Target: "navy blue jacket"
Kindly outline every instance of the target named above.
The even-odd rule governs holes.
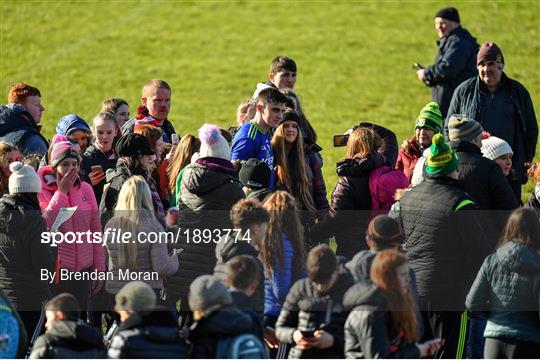
[[[474,119],[480,123],[486,131],[508,142],[514,151],[512,167],[516,173],[518,181],[523,184],[528,180],[523,163],[532,161],[535,155],[538,136],[538,126],[530,94],[522,84],[509,78],[503,73],[501,79],[499,90],[503,92],[504,96],[507,100],[507,110],[496,119],[485,119],[487,98],[492,95],[478,76],[465,81],[455,90],[448,113],[453,114],[463,114]],[[514,137],[510,139],[504,125],[509,122],[515,125]],[[448,124],[449,116],[445,122],[445,137],[448,138]]]
[[[426,68],[424,81],[428,86],[432,87],[432,94],[433,100],[439,104],[443,117],[445,117],[451,101],[454,90],[464,81],[476,75],[476,62],[477,52],[479,47],[474,37],[465,29],[460,26],[438,41],[437,42],[439,50],[434,63]]]
[[[5,105],[0,106],[0,141],[5,141],[17,146],[24,156],[31,154],[38,154],[42,156],[46,154],[49,146],[47,140],[40,134],[38,129],[32,116],[28,110],[22,106],[17,104],[11,104],[7,106]]]

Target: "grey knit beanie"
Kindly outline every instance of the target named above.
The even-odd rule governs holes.
[[[494,160],[504,155],[509,154],[513,155],[513,151],[507,142],[504,140],[494,136],[490,136],[487,138],[482,140],[482,146],[481,150],[484,157]]]
[[[481,125],[473,119],[461,114],[453,114],[450,118],[448,123],[449,135],[449,141],[471,141],[478,137],[484,131]]]
[[[22,164],[21,162],[14,162],[10,164],[10,169],[12,173],[9,178],[8,188],[10,194],[35,193],[40,193],[42,188],[42,184],[39,177],[31,166]]]

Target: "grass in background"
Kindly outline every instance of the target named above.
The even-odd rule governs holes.
[[[6,97],[12,83],[23,80],[40,88],[46,111],[43,118],[45,136],[52,137],[56,123],[61,116],[74,112],[90,122],[105,98],[120,97],[129,101],[133,114],[139,101],[142,85],[151,78],[165,79],[174,88],[170,119],[180,134],[193,133],[206,121],[226,126],[233,124],[237,105],[252,94],[256,83],[266,79],[270,60],[280,53],[297,60],[299,68],[296,90],[308,117],[318,132],[325,162],[323,169],[328,191],[332,190],[337,180],[334,163],[344,156],[344,148],[332,148],[332,135],[343,132],[360,121],[376,122],[394,130],[400,142],[412,133],[415,119],[420,110],[431,98],[431,90],[420,83],[411,67],[413,62],[431,65],[437,50],[433,19],[434,12],[450,4],[443,2],[226,2],[142,1],[138,2],[10,1],[0,2],[0,91]],[[451,3],[459,9],[462,23],[481,43],[492,39],[502,48],[506,61],[505,72],[525,85],[530,92],[537,112],[540,117],[540,40],[538,20],[540,2],[469,2]]]

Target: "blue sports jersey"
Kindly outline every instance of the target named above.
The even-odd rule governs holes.
[[[246,161],[251,158],[255,158],[266,163],[270,170],[271,174],[270,182],[267,186],[272,189],[274,182],[274,172],[273,168],[274,164],[274,157],[270,140],[270,135],[269,131],[263,131],[254,120],[252,120],[242,125],[238,130],[232,142],[231,157],[231,161]]]

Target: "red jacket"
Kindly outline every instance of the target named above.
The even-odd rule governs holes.
[[[415,166],[420,157],[422,157],[422,153],[419,145],[414,137],[405,141],[401,147],[398,154],[398,158],[396,164],[396,169],[402,171],[408,179],[410,184],[412,178]]]

